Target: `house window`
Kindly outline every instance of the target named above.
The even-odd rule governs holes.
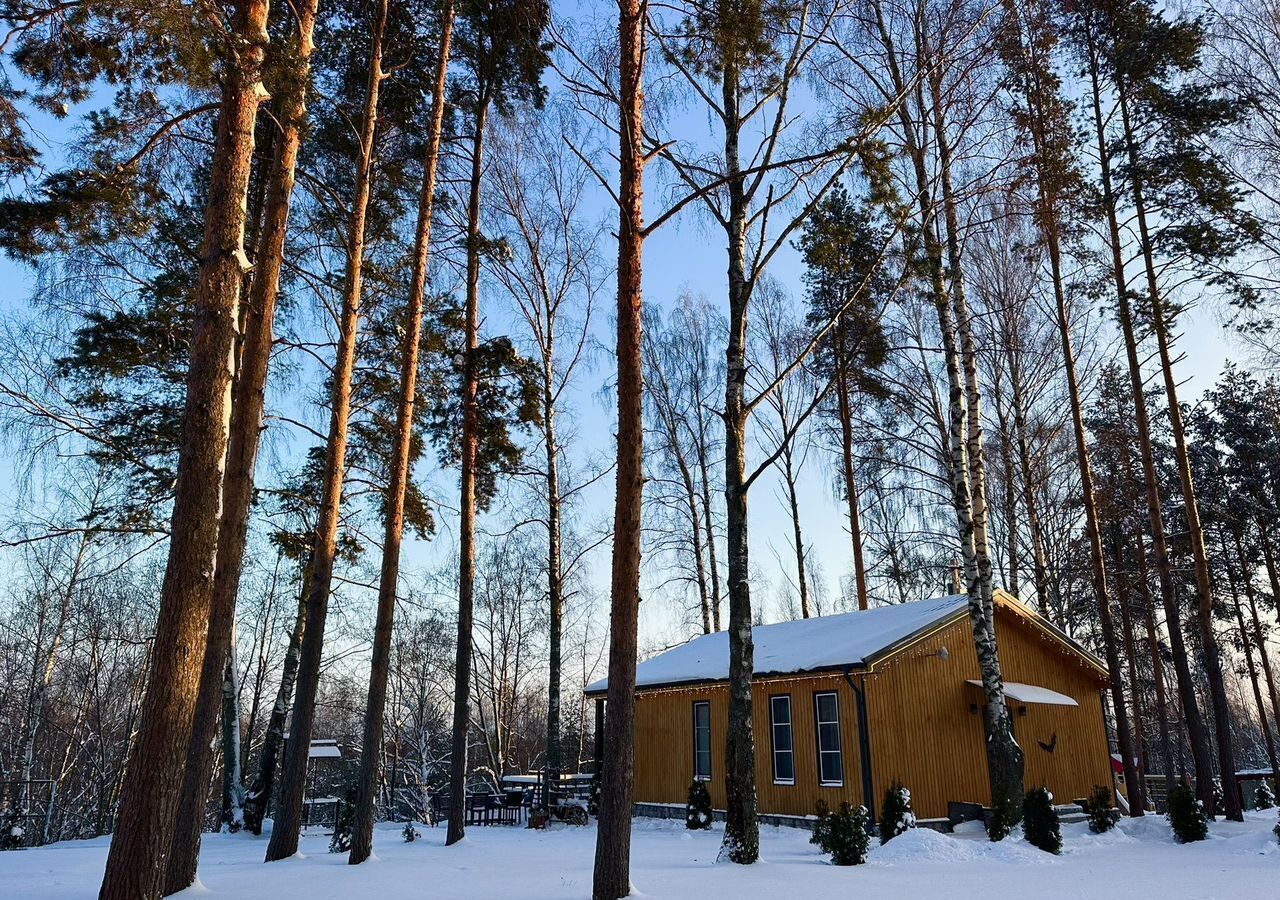
[[[711,736],[710,703],[706,701],[698,701],[693,704],[694,739],[694,776],[696,780],[707,781],[711,780]]]
[[[770,697],[771,724],[773,753],[773,779],[776,784],[794,784],[794,758],[792,734],[791,695],[778,695]]]
[[[819,783],[824,786],[843,786],[843,769],[841,740],[837,694],[832,692],[814,694],[818,753]]]

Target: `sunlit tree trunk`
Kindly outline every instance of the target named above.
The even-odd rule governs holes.
[[[268,0],[241,0],[234,5],[225,49],[227,53],[204,219],[204,234],[193,308],[194,314],[167,565],[161,592],[152,663],[138,733],[123,778],[120,805],[100,893],[104,900],[158,897],[162,891],[186,762],[182,748],[189,746],[208,633],[230,419],[234,353],[244,255],[246,209],[258,108],[267,97],[261,71],[267,43]]]
[[[1125,346],[1148,512],[1148,522],[1178,688],[1194,764],[1198,796],[1212,804],[1213,767],[1209,755],[1208,737],[1200,710],[1183,634],[1167,544],[1142,374],[1130,303],[1130,293],[1124,269],[1123,247],[1111,177],[1111,170],[1102,111],[1098,66],[1095,48],[1090,47],[1088,60],[1091,85],[1091,100],[1096,139],[1098,143],[1104,208],[1107,216],[1109,239],[1120,323]]]
[[[255,468],[264,412],[266,381],[273,340],[273,329],[298,152],[306,122],[306,101],[317,0],[297,4],[297,43],[293,50],[286,93],[278,99],[280,133],[275,137],[267,174],[263,225],[258,238],[258,251],[246,308],[242,310],[243,336],[233,393],[232,417],[223,492],[224,511],[220,526],[208,640],[182,797],[176,820],[177,834],[168,863],[165,894],[181,891],[195,882],[207,788],[214,764],[213,741],[224,710],[224,679],[234,628],[235,612],[246,547]]]
[[[1236,776],[1230,707],[1222,668],[1221,651],[1213,626],[1212,584],[1181,408],[1179,401],[1168,332],[1168,322],[1159,285],[1142,184],[1135,171],[1131,186],[1147,283],[1151,323],[1156,340],[1174,449],[1195,573],[1197,592],[1197,622],[1199,626],[1204,669],[1212,697],[1218,752],[1219,772],[1227,819],[1240,821],[1243,817]],[[1138,148],[1132,138],[1125,87],[1122,82],[1117,85],[1129,161],[1134,170],[1138,170]],[[1210,782],[1209,800],[1205,808],[1212,806],[1212,786]],[[1203,801],[1204,785],[1197,788]]]
[[[320,509],[313,537],[307,595],[307,611],[289,737],[284,749],[278,808],[265,860],[282,860],[296,854],[301,830],[306,774],[322,660],[325,626],[334,570],[347,449],[351,392],[362,298],[366,221],[371,188],[380,86],[384,76],[382,65],[383,38],[387,15],[387,0],[379,0],[374,13],[366,97],[347,243],[347,272],[340,316],[338,350],[332,374],[331,415],[323,474]]]
[[[371,856],[380,759],[382,751],[387,685],[404,524],[405,498],[409,480],[418,369],[437,171],[446,99],[446,83],[453,24],[453,0],[446,0],[441,14],[431,112],[419,202],[412,277],[404,320],[396,429],[387,488],[382,557],[360,765],[356,785],[356,800],[353,814],[349,864],[359,864]]]
[[[481,212],[484,144],[491,98],[486,92],[476,99],[473,112],[466,240],[466,256],[461,446],[460,451],[459,568],[457,633],[450,770],[450,808],[446,845],[452,845],[464,837],[472,658],[475,564],[476,475],[479,442],[477,405],[479,374],[475,357],[478,345],[480,256],[482,239],[480,217]]]
[[[641,514],[644,468],[643,464],[642,257],[644,234],[643,210],[644,134],[645,0],[619,0],[619,216],[617,285],[617,457],[611,587],[610,644],[607,699],[599,812],[592,889],[593,900],[617,900],[632,893],[630,874],[631,815],[634,769],[635,691],[641,545]]]

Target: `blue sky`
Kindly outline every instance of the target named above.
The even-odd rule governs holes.
[[[665,307],[684,291],[705,295],[723,309],[726,283],[723,235],[692,210],[666,225],[646,242],[644,276],[646,303]],[[830,470],[821,452],[812,454],[803,480],[801,501],[807,539],[812,543],[811,553],[820,561],[832,599],[838,594],[838,582],[851,568],[849,545],[843,516],[830,484]],[[764,580],[779,585],[790,568],[790,522],[780,498],[780,481],[770,472],[753,487],[751,507],[751,554]],[[1179,367],[1184,399],[1193,401],[1215,378],[1227,360],[1238,354],[1212,310],[1202,307],[1183,320],[1179,350],[1186,355]],[[594,369],[586,371],[575,391],[577,426],[572,453],[612,452],[613,415],[600,390],[612,376],[610,362],[603,358]],[[441,531],[429,545],[412,539],[406,549],[406,575],[421,572],[449,560],[455,551],[454,531],[446,520]],[[32,283],[29,269],[0,257],[0,313],[7,316],[24,308]],[[670,606],[660,601],[644,605],[644,635],[650,643],[666,643],[686,635],[685,626],[674,617]],[[771,266],[771,275],[799,299],[801,291],[799,260],[794,252],[786,251]],[[45,118],[37,122],[47,158],[53,163],[63,156],[68,133],[65,125]],[[612,511],[612,483],[609,479],[588,495],[583,512],[587,520],[607,520]],[[17,487],[11,459],[0,460],[0,508],[12,510]],[[612,290],[602,291],[595,329],[598,339],[606,345],[612,342],[608,317],[612,302]],[[692,110],[673,119],[673,126],[703,139],[709,134],[707,121]],[[601,600],[607,598],[608,552],[598,552],[593,562],[591,579]],[[446,501],[456,490],[456,475],[424,466],[430,482]],[[494,332],[513,327],[511,312],[495,300],[486,315]],[[650,210],[661,208],[657,170],[650,177]],[[592,200],[598,215],[610,215],[607,199],[601,193]],[[500,531],[505,523],[492,517],[481,524]],[[611,259],[614,250],[607,240],[601,255]],[[766,617],[777,616],[778,610],[765,608]]]

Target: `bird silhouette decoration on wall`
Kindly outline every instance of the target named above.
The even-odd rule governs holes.
[[[1051,738],[1050,742],[1046,743],[1042,741],[1037,740],[1038,745],[1046,752],[1051,754],[1055,751],[1057,742],[1057,735],[1055,731]]]

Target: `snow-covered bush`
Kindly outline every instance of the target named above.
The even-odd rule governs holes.
[[[329,849],[329,853],[346,853],[350,851],[354,819],[355,790],[351,788],[347,792],[338,807],[335,824],[335,829],[331,838]]]
[[[1186,843],[1204,840],[1208,833],[1208,822],[1202,803],[1197,798],[1189,785],[1183,782],[1175,786],[1168,796],[1167,817],[1179,842]]]
[[[403,840],[407,843],[413,842],[421,835],[416,827],[414,822],[411,821],[406,823],[402,831]]]
[[[863,864],[866,860],[869,842],[869,817],[865,806],[852,807],[848,802],[842,802],[837,810],[832,811],[823,800],[818,800],[816,807],[818,819],[810,842],[829,854],[834,865],[846,866]]]
[[[26,834],[22,824],[22,818],[16,806],[7,813],[0,815],[0,851],[18,849],[24,845]]]
[[[598,816],[601,793],[601,775],[598,769],[592,775],[590,783],[587,806],[587,811],[590,816]]]
[[[699,780],[694,780],[690,786],[686,808],[686,828],[693,830],[710,829],[713,820],[711,799],[705,783]]]
[[[886,792],[882,806],[882,811],[879,824],[879,843],[884,844],[916,825],[916,817],[911,807],[911,793],[896,779]]]
[[[1023,810],[1023,827],[1025,836],[1028,842],[1040,849],[1053,854],[1058,854],[1062,846],[1058,811],[1054,808],[1052,795],[1044,786],[1028,791],[1024,799]]]
[[[1260,781],[1254,793],[1255,808],[1262,810],[1274,808],[1276,804],[1276,800],[1274,792],[1269,782],[1265,779]]]
[[[1090,831],[1096,834],[1104,833],[1112,829],[1117,823],[1120,817],[1119,811],[1113,807],[1111,790],[1101,785],[1095,785],[1091,795],[1084,803],[1084,809],[1087,815]]]
[[[1214,778],[1212,796],[1213,804],[1212,819],[1225,813],[1225,799],[1220,781]]]
[[[989,838],[993,842],[999,842],[1009,835],[1018,823],[1021,813],[1017,803],[1013,796],[1002,792],[998,792],[994,798],[991,813],[986,822],[986,826]]]

